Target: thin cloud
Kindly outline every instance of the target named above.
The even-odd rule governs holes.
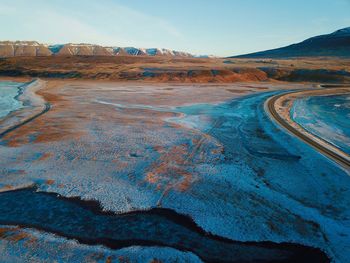
[[[14,30],[0,30],[3,37],[11,36],[15,35],[17,39],[33,39],[48,42],[88,42],[106,45],[116,45],[159,46],[163,43],[155,43],[152,34],[162,35],[174,40],[182,38],[182,34],[172,25],[165,20],[109,1],[106,1],[103,5],[92,2],[88,3],[80,8],[75,8],[70,5],[54,5],[51,3],[39,1],[32,1],[30,5],[20,0],[14,1],[8,1],[4,0],[0,8],[0,22],[4,23],[6,21]]]
[[[146,28],[150,30],[157,27],[162,29],[169,34],[178,37],[182,37],[182,35],[175,26],[172,25],[164,19],[144,13],[138,10],[133,9],[117,4],[109,4],[108,8],[102,7],[101,11],[103,11],[105,15],[109,15],[113,17],[119,16],[122,19],[118,19],[128,23],[129,24],[130,22],[134,24],[137,23],[137,26]]]

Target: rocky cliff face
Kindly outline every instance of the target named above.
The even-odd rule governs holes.
[[[146,49],[131,47],[106,47],[98,45],[86,44],[74,44],[70,43],[66,44],[44,45],[34,41],[2,41],[0,44],[0,57],[35,56],[52,56],[50,55],[59,56],[158,56],[181,57],[194,57],[189,53],[165,49],[153,48]]]
[[[52,53],[48,48],[48,47],[44,45],[34,41],[19,41],[13,42],[7,41],[3,41],[1,42],[0,43],[0,57],[4,57],[25,56],[48,56],[52,55]]]
[[[85,44],[66,44],[62,45],[57,45],[49,46],[49,48],[53,53],[55,55],[71,55],[90,56],[110,56],[114,55],[114,54],[113,50],[97,45]]]

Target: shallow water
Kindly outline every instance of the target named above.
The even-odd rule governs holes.
[[[320,250],[298,245],[286,244],[276,244],[269,242],[252,242],[248,243],[236,242],[205,233],[202,229],[195,225],[191,219],[168,209],[154,209],[143,212],[134,212],[120,215],[104,212],[99,208],[98,203],[58,197],[57,195],[38,192],[33,189],[25,189],[16,191],[0,193],[0,224],[7,224],[38,228],[70,238],[74,238],[83,243],[90,244],[102,244],[112,248],[121,248],[134,245],[149,246],[162,246],[172,247],[186,251],[192,251],[207,262],[269,262],[275,260],[279,262],[328,262],[327,257]]]
[[[293,119],[311,133],[324,139],[333,144],[347,153],[350,154],[350,94],[346,95],[320,96],[308,97],[296,100],[293,106],[291,115]]]
[[[22,83],[3,81],[5,82],[0,82],[0,118],[4,117],[13,111],[17,110],[23,106],[22,102],[18,101],[16,98],[17,94],[18,96],[19,89],[18,89],[22,84]]]

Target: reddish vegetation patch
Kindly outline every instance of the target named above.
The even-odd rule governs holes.
[[[159,180],[159,179],[158,175],[153,172],[148,172],[146,175],[146,180],[150,183],[154,184],[158,182]]]
[[[0,228],[0,238],[4,238],[9,234],[7,233],[12,233],[13,231],[12,229],[4,228]]]
[[[153,149],[158,152],[161,153],[163,153],[165,151],[165,147],[160,145],[156,145],[152,147],[154,148]]]
[[[22,231],[21,228],[18,227],[14,228],[9,228],[3,227],[5,228],[0,228],[0,238],[5,239],[9,241],[14,242],[24,241],[24,246],[26,247],[30,247],[34,245],[37,240],[37,238],[29,234]]]
[[[73,122],[60,122],[54,118],[50,118],[50,114],[49,112],[45,114],[34,120],[29,124],[29,123],[4,136],[3,139],[7,141],[7,146],[12,147],[16,147],[20,146],[24,144],[33,143],[43,143],[62,140],[67,139],[78,138],[83,133],[79,132],[74,132],[73,126],[74,126]],[[30,140],[30,136],[34,136],[34,140]]]
[[[48,152],[45,153],[41,155],[41,157],[36,161],[45,161],[54,155],[52,154],[54,153]]]
[[[27,238],[28,238],[28,234],[21,232],[19,233],[17,233],[9,237],[9,238],[11,241],[18,242]]]
[[[118,259],[119,263],[131,263],[130,259],[126,258],[128,257],[123,256],[119,256]]]
[[[127,168],[128,164],[129,166],[128,162],[119,160],[118,159],[114,159],[113,162],[117,163],[117,167],[116,169],[120,171],[126,168]]]
[[[3,238],[14,242],[18,242],[24,239],[26,239],[30,237],[29,234],[25,233],[20,230],[20,228],[0,228],[0,238]]]
[[[95,252],[90,254],[85,258],[84,262],[101,262],[104,258],[105,260],[105,254],[101,252]]]
[[[47,179],[49,180],[46,180],[46,184],[51,185],[55,183],[55,181],[51,179]]]
[[[1,191],[12,190],[13,188],[13,186],[9,185],[5,185],[0,189]]]
[[[269,88],[265,87],[255,86],[247,85],[243,85],[245,86],[241,86],[241,87],[253,89],[263,90],[267,90]]]
[[[74,119],[67,117],[71,114],[69,111],[72,105],[70,101],[63,99],[62,96],[55,94],[59,89],[59,85],[52,81],[46,88],[38,93],[38,94],[43,96],[45,100],[51,103],[51,109],[46,113],[6,135],[3,139],[7,141],[7,146],[12,147],[16,147],[30,143],[43,143],[68,139],[79,138],[83,133],[74,129],[76,122]],[[42,160],[50,157],[49,155],[45,155]],[[66,114],[67,118],[63,118]]]
[[[43,91],[40,91],[36,94],[43,96],[45,100],[46,101],[52,103],[63,102],[67,102],[67,100],[64,100],[61,96],[51,93]],[[57,87],[57,85],[51,85],[51,87]]]
[[[186,170],[186,164],[190,155],[188,151],[188,145],[180,145],[172,147],[166,151],[162,152],[160,158],[156,162],[152,164],[148,172],[145,177],[146,181],[152,184],[157,184],[157,189],[167,188],[172,187],[176,184],[176,188],[180,191],[186,191],[190,187],[193,177],[191,173]]]
[[[249,90],[245,90],[233,89],[227,89],[227,91],[234,93],[245,93],[249,92]]]

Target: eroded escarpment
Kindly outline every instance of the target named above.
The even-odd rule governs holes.
[[[301,245],[288,243],[258,242],[239,242],[217,236],[206,232],[196,224],[190,217],[179,214],[172,209],[156,208],[146,211],[137,211],[120,214],[103,211],[97,201],[85,201],[78,198],[66,198],[53,193],[37,192],[35,188],[29,188],[0,193],[0,224],[33,228],[57,234],[66,238],[75,239],[84,244],[97,245],[103,245],[113,249],[119,249],[131,246],[153,246],[170,247],[185,251],[190,251],[197,255],[206,262],[330,262],[325,253],[318,249]]]

